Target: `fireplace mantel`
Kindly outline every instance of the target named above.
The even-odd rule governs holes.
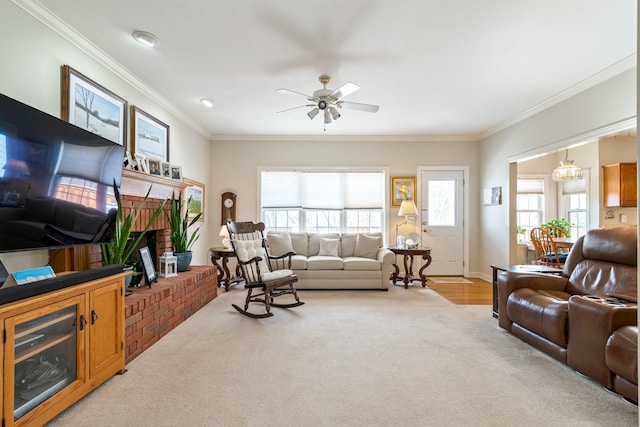
[[[172,199],[175,192],[176,196],[186,188],[186,184],[179,181],[161,177],[127,169],[123,169],[122,180],[120,188],[120,193],[124,195],[144,197],[151,186],[149,198],[162,200],[167,199]]]

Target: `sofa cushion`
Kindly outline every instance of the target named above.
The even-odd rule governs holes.
[[[355,252],[355,248],[358,234],[356,233],[345,233],[341,235],[341,256],[344,258],[349,257],[353,257]]]
[[[290,252],[294,252],[292,241],[289,233],[267,233],[267,240],[269,251],[273,256],[280,256]]]
[[[567,333],[568,301],[571,295],[562,291],[544,290],[536,290],[528,288],[519,288],[510,294],[507,301],[507,314],[513,322],[534,333],[545,338],[561,347],[566,348],[567,344]]]
[[[320,244],[323,239],[340,239],[340,235],[337,233],[318,234],[314,233],[308,233],[308,256],[317,256],[320,251]]]
[[[606,365],[613,373],[637,385],[638,381],[637,359],[638,341],[638,330],[637,326],[624,326],[614,331],[607,341],[605,352]]]
[[[376,259],[379,248],[382,247],[382,236],[379,234],[358,234],[355,247],[354,256],[358,257]]]
[[[296,254],[307,256],[309,255],[308,242],[308,237],[307,233],[289,233],[290,235],[293,246],[293,249]]]
[[[339,257],[321,256],[310,256],[307,260],[307,270],[343,270],[343,259]]]
[[[291,269],[296,270],[303,270],[307,269],[307,256],[303,255],[299,255],[297,254],[291,257]]]
[[[320,245],[319,256],[331,256],[336,257],[340,256],[339,253],[339,249],[340,239],[321,239]]]
[[[352,257],[348,257],[343,259],[344,270],[355,271],[377,271],[381,270],[382,264],[377,260],[372,259],[368,258]]]

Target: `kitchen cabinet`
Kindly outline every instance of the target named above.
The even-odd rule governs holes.
[[[617,163],[603,166],[604,195],[604,207],[637,207],[637,163]]]

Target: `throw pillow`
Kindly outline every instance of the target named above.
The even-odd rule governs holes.
[[[269,252],[274,256],[280,256],[285,254],[289,252],[293,252],[293,246],[292,242],[291,237],[288,233],[269,233],[267,237]]]
[[[382,247],[382,240],[381,236],[375,236],[364,234],[358,234],[354,255],[356,257],[376,259],[379,248]]]
[[[322,239],[320,243],[320,247],[319,256],[329,256],[338,257],[339,255],[338,250],[340,241],[337,239]]]

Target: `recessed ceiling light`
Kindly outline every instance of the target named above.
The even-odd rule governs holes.
[[[212,108],[215,102],[213,99],[203,98],[199,100],[201,104],[208,108]]]
[[[138,42],[148,47],[153,47],[155,46],[157,42],[157,37],[152,34],[147,32],[141,31],[135,31],[132,33],[132,37]]]

